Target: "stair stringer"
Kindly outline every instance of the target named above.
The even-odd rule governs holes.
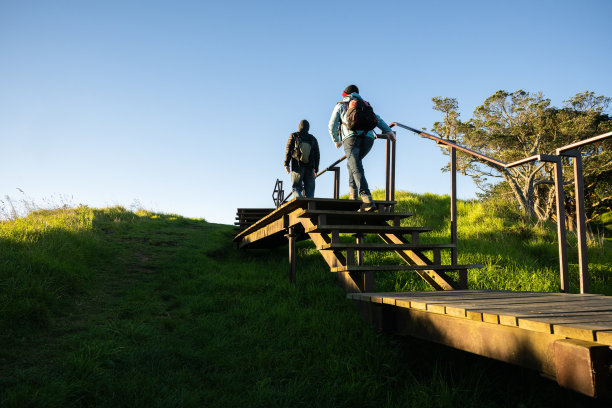
[[[428,270],[421,271],[414,271],[436,290],[455,290],[459,288],[458,284],[442,271]],[[427,257],[412,250],[396,250],[395,252],[405,261],[410,265],[430,265],[431,261]],[[396,244],[409,243],[403,236],[392,233],[384,233],[382,234],[378,234],[385,243],[392,243]]]
[[[370,287],[365,282],[364,272],[355,273],[343,272],[339,272],[335,274],[338,281],[343,288],[349,293],[360,293],[364,292],[364,289]],[[319,252],[327,263],[330,268],[346,265],[346,258],[340,251],[334,250],[319,250]],[[327,235],[322,233],[310,232],[308,235],[315,245],[317,249],[325,244],[329,244],[331,240]],[[300,218],[300,221],[305,230],[307,230],[315,227],[314,223],[308,218]]]

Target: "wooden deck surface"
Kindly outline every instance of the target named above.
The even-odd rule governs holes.
[[[376,303],[381,303],[398,307],[412,309],[489,323],[513,327],[608,345],[612,347],[612,297],[592,294],[577,294],[480,290],[457,290],[459,291],[388,293],[353,293],[346,295],[351,299]]]
[[[415,337],[487,357],[533,369],[556,381],[562,386],[593,397],[612,397],[612,297],[600,295],[587,295],[556,293],[522,292],[487,290],[456,290],[454,291],[390,293],[349,293],[347,297],[354,300],[364,319],[378,329],[397,334]]]

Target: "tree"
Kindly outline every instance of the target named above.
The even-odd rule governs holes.
[[[554,154],[556,148],[612,130],[612,120],[605,112],[611,99],[591,92],[580,93],[566,101],[563,109],[556,108],[540,93],[531,93],[520,90],[511,93],[499,90],[484,101],[483,105],[476,108],[472,118],[463,123],[459,118],[457,99],[437,97],[433,98],[434,108],[444,114],[443,121],[434,123],[433,128],[441,137],[454,140],[461,145],[507,163],[539,154]],[[523,213],[541,219],[553,218],[554,213],[554,178],[552,165],[538,162],[532,162],[509,169],[489,164],[484,164],[477,158],[467,155],[458,155],[457,169],[473,178],[477,186],[486,194],[495,194],[508,189],[517,201]],[[611,184],[612,160],[609,142],[584,147],[585,196],[591,217],[595,213],[609,208],[612,203]],[[571,184],[573,172],[568,167],[564,173],[566,177],[565,184]],[[495,187],[502,179],[507,189]],[[568,190],[570,202],[574,192]]]

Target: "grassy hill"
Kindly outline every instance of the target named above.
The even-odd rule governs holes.
[[[119,207],[103,209],[81,208],[34,212],[25,218],[0,223],[0,407],[128,406],[133,407],[282,407],[509,406],[591,406],[594,402],[525,370],[428,343],[377,333],[365,325],[310,242],[299,243],[298,284],[288,284],[286,248],[254,253],[237,252],[232,243],[233,227],[170,215],[141,211],[134,213]],[[523,290],[557,290],[555,230],[546,225],[532,225],[507,208],[463,202],[459,206],[460,262],[485,263],[487,268],[470,276],[470,286]],[[430,240],[446,241],[445,219],[438,219],[437,213],[449,214],[445,197],[399,193],[400,210],[416,211],[417,216],[407,222],[437,227]],[[594,292],[610,294],[611,241],[602,237],[590,250]],[[376,284],[379,289],[404,290],[427,289],[411,274],[378,276]],[[369,261],[395,262],[391,257]]]

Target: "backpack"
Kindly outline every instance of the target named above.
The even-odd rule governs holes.
[[[368,102],[358,98],[350,100],[349,102],[340,102],[347,105],[347,109],[346,120],[344,124],[350,131],[363,131],[367,132],[374,129],[378,123],[377,119],[372,107]]]
[[[295,134],[297,139],[293,150],[292,157],[302,164],[308,164],[310,160],[310,154],[312,150],[313,146],[313,142],[309,140],[305,140],[300,136],[299,132]]]

